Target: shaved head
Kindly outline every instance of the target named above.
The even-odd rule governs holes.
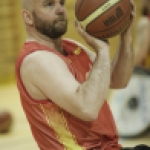
[[[32,10],[33,6],[33,4],[34,0],[21,0],[22,2],[22,7],[23,9]]]
[[[39,34],[39,33],[45,36],[50,38],[55,39],[59,38],[66,33],[67,29],[68,22],[66,12],[66,10],[64,6],[66,1],[62,0],[22,0],[22,14],[24,22],[26,26],[27,31],[30,35],[31,31]],[[54,7],[49,7],[52,5]],[[59,5],[56,4],[59,2]]]

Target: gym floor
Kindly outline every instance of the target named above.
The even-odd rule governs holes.
[[[16,85],[15,83],[9,83],[11,84],[6,84],[0,87],[1,108],[8,110],[12,113],[13,117],[13,124],[11,129],[10,132],[9,132],[5,134],[0,134],[0,149],[5,150],[28,150],[26,149],[38,150],[38,148],[33,138],[29,128],[28,123],[25,116],[21,106],[20,103],[19,96]],[[150,145],[150,132],[146,134],[146,135],[139,138],[129,139],[120,139],[120,143],[124,146],[134,146],[138,144],[145,144]]]

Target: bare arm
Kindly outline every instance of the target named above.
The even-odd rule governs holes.
[[[130,25],[126,31],[120,35],[120,40],[119,47],[118,51],[111,64],[112,67],[111,68],[112,75],[111,76],[111,83],[110,88],[115,89],[122,88],[126,87],[129,81],[132,74],[133,69],[134,65],[134,53],[132,44],[132,33],[133,23],[135,16],[135,8],[132,0],[131,2],[133,6],[133,11],[131,15],[132,16]]]
[[[89,76],[87,80],[82,84],[75,80],[74,76],[70,72],[67,67],[64,61],[56,55],[45,51],[41,51],[30,54],[24,61],[21,67],[21,76],[25,85],[28,81],[36,90],[31,91],[26,85],[26,87],[31,96],[33,94],[35,99],[37,97],[42,93],[44,97],[51,100],[59,106],[82,120],[89,121],[96,119],[107,94],[109,88],[110,82],[110,66],[109,49],[109,45],[88,35],[79,27],[77,27],[78,32],[80,33],[87,42],[89,44],[94,47],[97,52],[97,56],[94,63]],[[35,96],[33,93],[36,92]]]
[[[120,43],[120,47],[111,65],[112,65],[112,69],[111,82],[110,88],[115,89],[122,88],[126,87],[129,81],[133,70],[134,60],[134,54],[132,46],[132,38],[128,38],[125,43]]]

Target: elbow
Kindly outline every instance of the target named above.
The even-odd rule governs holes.
[[[127,83],[123,83],[125,84],[120,84],[122,85],[118,86],[118,89],[125,89],[126,88],[128,84]]]
[[[91,122],[96,120],[98,118],[99,112],[100,111],[103,101],[101,100],[98,98],[99,101],[102,101],[102,103],[97,105],[96,105],[94,101],[90,100],[93,99],[95,99],[95,96],[94,98],[89,96],[88,98],[86,97],[78,97],[78,99],[73,101],[77,103],[74,103],[74,104],[71,110],[77,118],[81,119],[83,121]]]
[[[129,81],[126,82],[122,84],[122,89],[126,88],[128,85]]]
[[[121,89],[123,89],[127,87],[129,83],[131,78],[130,79],[131,76],[127,78],[121,83]]]
[[[92,122],[96,120],[98,117],[98,115],[88,114],[89,115],[85,115],[87,116],[82,119],[85,121]]]
[[[128,83],[128,81],[123,81],[125,82],[120,82],[120,84],[118,84],[118,88],[121,89],[123,89],[127,87]]]
[[[120,76],[117,78],[112,76],[111,79],[110,88],[113,89],[123,89],[127,87],[130,81],[132,74],[131,74],[127,76]]]
[[[115,84],[111,86],[111,89],[122,89],[126,88],[128,84],[126,83],[118,83],[120,84]]]
[[[82,109],[81,114],[80,112],[81,116],[80,114],[80,119],[84,121],[89,121],[90,122],[94,121],[98,118],[99,112],[100,111],[95,111],[94,109],[94,111],[90,109]]]
[[[99,116],[93,115],[90,114],[89,116],[89,114],[85,116],[81,116],[83,117],[81,118],[80,119],[87,122],[91,122],[95,121],[98,117]]]
[[[124,82],[126,81],[123,82],[119,81],[115,82],[111,82],[110,87],[112,89],[123,89],[127,87],[128,85],[128,83],[129,81]]]

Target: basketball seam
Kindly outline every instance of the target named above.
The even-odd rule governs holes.
[[[91,12],[89,12],[85,18],[80,20],[78,18],[78,21],[84,21],[87,17],[88,19],[88,17]],[[85,0],[83,0],[80,5],[78,11],[79,14],[81,7],[84,3]],[[99,7],[100,6],[96,7],[93,11],[94,13]],[[102,7],[105,3],[105,2],[101,5]],[[77,17],[78,14],[75,13]]]
[[[122,20],[129,14],[127,13],[126,13],[122,19],[116,24],[110,28],[105,30],[102,31],[90,32],[90,34],[95,33],[105,32],[107,30],[107,31],[111,29],[115,26],[117,26],[121,21],[122,23]],[[93,20],[90,24],[87,25],[86,29],[87,29],[89,25],[95,21],[97,19]],[[129,9],[130,11],[130,6],[128,10],[126,11],[129,12],[130,12]]]
[[[99,37],[95,35],[91,35],[96,37],[98,38],[105,39],[105,38],[109,38],[113,36],[114,37],[115,36],[120,32],[126,31],[125,30],[127,26],[128,26],[130,22],[128,21],[125,27],[121,30],[117,29],[119,30],[116,30],[116,32],[112,32],[114,33],[107,35],[108,34],[104,35],[103,35],[100,37]],[[99,31],[99,33],[100,33],[100,32]],[[90,33],[89,32],[89,34],[90,34]]]
[[[76,17],[78,17],[78,15],[80,12],[80,10],[83,4],[84,4],[84,0],[80,3],[80,4],[78,8],[75,12]]]
[[[86,28],[87,29],[89,25],[95,21],[96,19],[102,15],[104,15],[104,14],[108,12],[107,11],[108,11],[114,7],[119,3],[120,3],[120,0],[117,4],[116,2],[115,5],[114,5],[110,8],[108,10],[102,14],[100,15],[99,15],[87,25]],[[95,12],[97,9],[94,10],[94,11]],[[87,17],[84,19],[85,20]],[[92,33],[93,33],[93,32],[92,31]]]

